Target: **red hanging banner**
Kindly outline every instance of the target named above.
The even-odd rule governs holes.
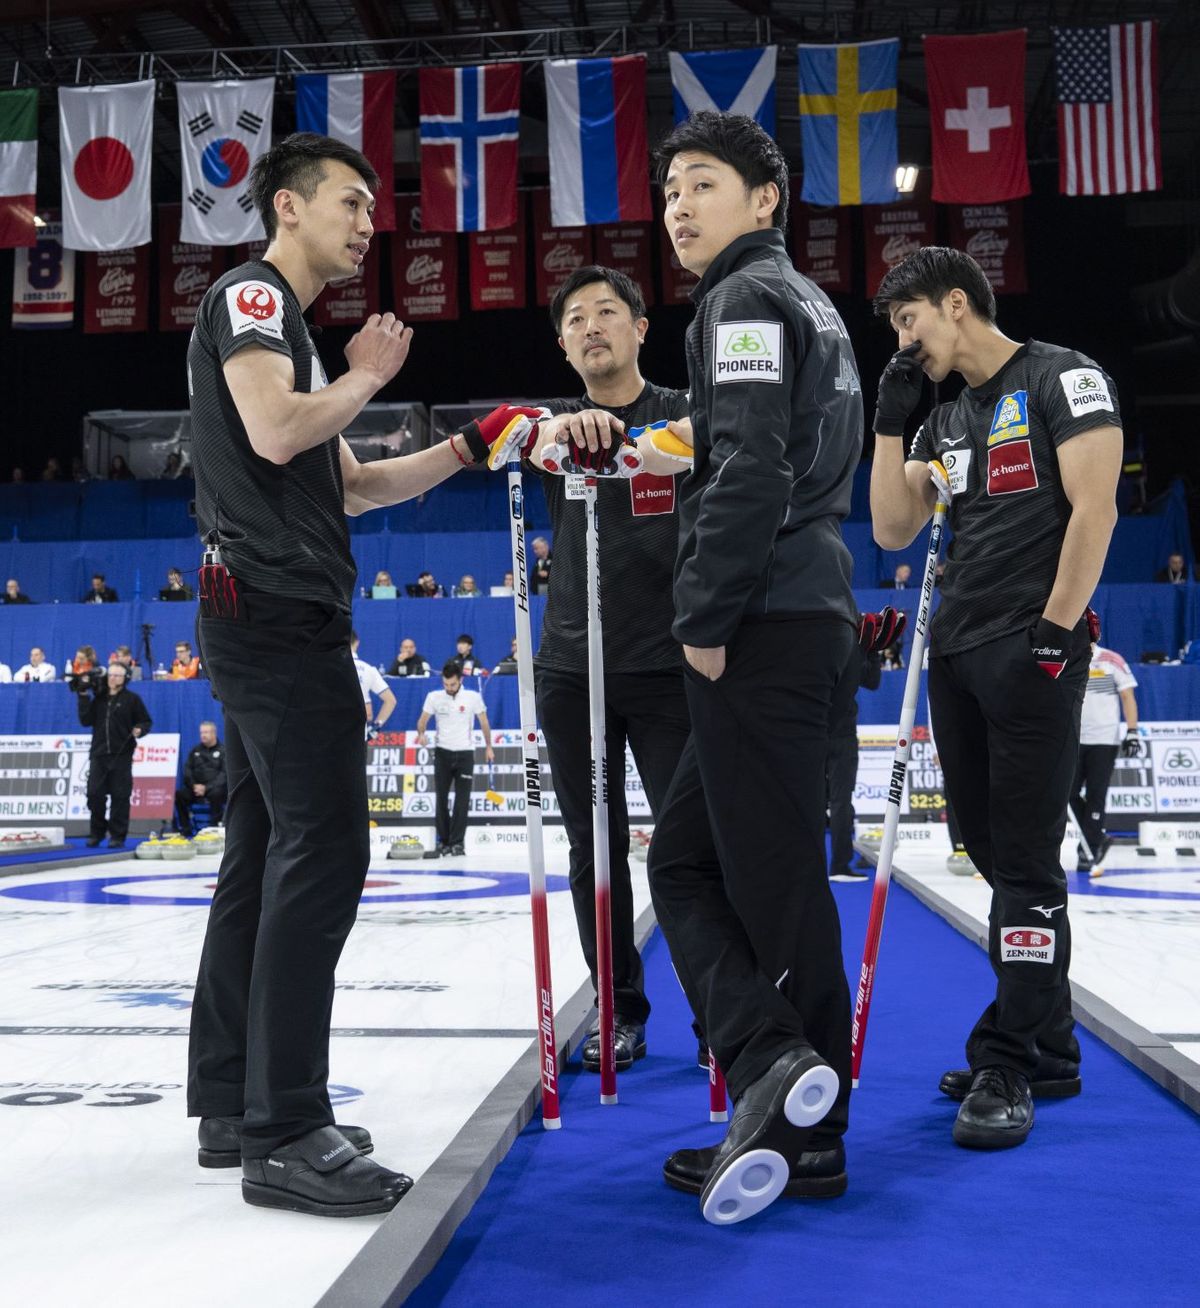
[[[455,320],[459,317],[458,292],[458,235],[451,232],[422,232],[420,203],[415,195],[396,198],[396,229],[392,236],[393,311],[403,322]]]
[[[149,311],[150,250],[149,244],[129,249],[87,253],[85,258],[83,331],[86,335],[119,332],[143,332],[147,330]]]
[[[1009,202],[975,206],[949,207],[950,244],[972,256],[980,264],[997,294],[1025,293],[1028,289],[1023,231],[1023,202],[1018,199]]]
[[[554,227],[551,222],[549,188],[536,188],[533,192],[533,242],[536,288],[536,303],[540,306],[548,306],[557,290],[572,272],[592,261],[592,233],[589,227]]]
[[[324,328],[347,325],[357,328],[372,314],[380,313],[379,248],[382,237],[371,240],[365,260],[354,277],[327,285],[314,304],[313,321]]]
[[[209,286],[224,270],[226,256],[225,249],[180,242],[179,237],[182,205],[159,205],[158,220],[159,286],[159,331],[190,331],[194,325],[198,307]]]
[[[866,290],[869,297],[874,296],[880,282],[889,269],[922,246],[934,244],[934,212],[932,204],[927,200],[910,199],[888,205],[866,205],[862,207],[864,227],[866,263]]]
[[[655,299],[651,267],[651,223],[631,223],[622,225],[599,226],[594,229],[594,257],[597,264],[625,273],[638,285],[648,306],[653,305]]]
[[[850,209],[846,207],[816,207],[799,200],[799,184],[791,192],[797,197],[792,204],[791,225],[793,259],[798,270],[828,293],[850,293],[852,272],[852,244]]]
[[[470,286],[472,309],[478,311],[484,310],[526,307],[526,249],[525,196],[522,192],[518,197],[516,225],[509,228],[482,232],[476,231],[468,233]]]

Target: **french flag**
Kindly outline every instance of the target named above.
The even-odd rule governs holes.
[[[395,71],[340,74],[300,74],[296,76],[297,130],[329,136],[361,151],[381,178],[372,221],[376,231],[396,230],[394,195],[394,125]]]
[[[646,59],[641,55],[597,59],[552,61],[544,63],[547,91],[551,193],[551,221],[555,227],[651,220],[646,119]]]
[[[421,69],[419,79],[421,159],[421,222],[423,231],[480,231],[512,227],[517,222],[518,147],[521,82],[521,64],[512,63],[455,68]]]

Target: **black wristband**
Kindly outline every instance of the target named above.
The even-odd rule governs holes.
[[[477,464],[487,461],[489,453],[489,447],[482,435],[477,421],[472,420],[460,432],[472,457],[472,461]]]

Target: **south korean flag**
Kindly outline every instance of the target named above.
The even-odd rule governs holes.
[[[182,241],[205,246],[230,246],[263,237],[263,227],[248,191],[249,175],[254,162],[270,148],[275,79],[194,83],[177,84],[183,180]]]

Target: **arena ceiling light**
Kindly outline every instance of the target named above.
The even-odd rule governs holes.
[[[911,193],[915,190],[918,174],[917,166],[909,164],[899,165],[896,171],[896,187],[899,192],[905,194]]]

